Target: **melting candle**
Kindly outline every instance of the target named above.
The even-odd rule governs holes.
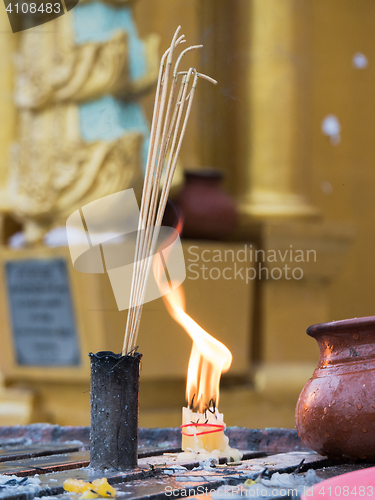
[[[223,420],[223,414],[219,413],[217,409],[211,408],[204,413],[194,413],[191,409],[184,407],[182,414],[182,450],[190,449],[195,451],[204,450],[210,452],[217,450],[224,452],[228,446],[229,442],[229,438],[225,436],[224,431],[226,426]]]
[[[224,457],[231,458],[235,461],[242,459],[242,453],[238,450],[234,449],[229,446],[229,438],[223,433],[226,427],[223,414],[219,412],[217,408],[209,408],[203,413],[196,413],[189,408],[183,407],[182,412],[182,423],[181,427],[182,437],[182,449],[186,452],[190,452],[195,456],[200,455],[202,459],[210,457],[217,458]]]

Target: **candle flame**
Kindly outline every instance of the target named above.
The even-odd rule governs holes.
[[[153,270],[156,282],[163,293],[163,299],[169,313],[174,320],[183,327],[191,338],[193,343],[188,368],[187,378],[186,395],[188,406],[192,409],[197,409],[202,413],[208,408],[214,408],[218,406],[219,400],[219,389],[221,374],[225,372],[230,368],[232,361],[232,355],[227,347],[212,336],[193,320],[186,312],[185,301],[185,297],[182,285],[168,292],[171,289],[169,283],[163,278],[164,274],[162,265],[159,260],[154,260]],[[176,229],[181,229],[182,224],[181,219]],[[167,259],[164,252],[164,257]]]

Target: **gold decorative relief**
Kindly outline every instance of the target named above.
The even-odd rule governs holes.
[[[99,98],[106,94],[121,97],[136,96],[150,89],[156,81],[158,73],[157,58],[159,37],[151,34],[145,41],[145,50],[147,71],[143,77],[137,80],[130,79],[129,72],[127,32],[121,31],[115,32],[111,39],[103,42],[90,42],[80,45],[74,44],[73,29],[70,15],[58,17],[54,22],[54,27],[52,31],[48,24],[42,26],[39,33],[25,31],[21,36],[19,51],[16,58],[17,74],[15,98],[16,104],[19,108],[39,109],[54,104],[66,102],[82,102]]]
[[[10,196],[13,212],[26,226],[26,236],[30,243],[40,240],[53,225],[63,224],[70,213],[84,204],[117,191],[131,187],[136,188],[142,182],[141,163],[141,148],[143,137],[137,133],[127,133],[114,141],[99,141],[88,143],[80,139],[77,104],[70,104],[50,107],[42,111],[22,110],[19,115],[19,141],[13,148],[10,188]]]

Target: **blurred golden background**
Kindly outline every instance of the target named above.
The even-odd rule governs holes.
[[[108,94],[136,97],[150,122],[154,97],[151,59],[158,62],[179,23],[190,44],[202,43],[205,48],[186,56],[186,63],[219,81],[216,87],[201,81],[182,150],[174,194],[176,198],[183,185],[181,170],[215,167],[225,172],[224,188],[236,203],[240,221],[232,234],[221,241],[190,237],[184,240],[185,258],[189,264],[189,248],[198,247],[197,253],[229,250],[237,251],[247,245],[253,248],[279,252],[315,250],[316,259],[292,264],[304,271],[301,279],[258,278],[246,283],[243,279],[193,280],[188,270],[185,286],[188,314],[231,349],[234,357],[231,370],[223,376],[220,406],[227,424],[251,427],[294,427],[294,407],[299,393],[318,361],[316,342],[304,333],[309,324],[375,314],[375,272],[373,264],[375,237],[372,230],[375,199],[375,143],[372,137],[375,112],[375,48],[371,38],[375,27],[375,4],[370,0],[194,0],[139,0],[130,3],[134,22],[142,40],[156,33],[160,38],[158,49],[149,50],[150,79],[133,88],[118,85],[95,87],[92,83],[70,98],[72,103]],[[0,425],[44,421],[66,425],[89,425],[89,383],[88,352],[103,349],[119,352],[127,313],[118,311],[106,276],[80,274],[72,269],[67,247],[50,248],[42,240],[43,232],[61,224],[64,214],[75,211],[78,201],[34,217],[14,201],[12,143],[28,140],[26,122],[34,112],[13,99],[22,71],[15,68],[15,54],[25,47],[25,35],[32,41],[32,30],[12,34],[4,8],[0,10],[1,55],[0,60],[0,224],[1,254],[0,328],[1,354]],[[68,262],[82,363],[78,368],[19,366],[15,358],[4,265],[8,260],[63,257]],[[139,342],[143,357],[141,379],[140,426],[180,426],[187,365],[191,347],[189,338],[169,317],[160,298],[145,307]],[[37,196],[40,179],[49,175],[42,149],[38,159],[25,156],[23,168],[18,167],[18,187],[27,179],[28,196]],[[22,229],[31,238],[23,248],[9,249],[9,238]],[[139,174],[121,180],[112,192],[132,186],[139,189]],[[117,172],[127,146],[113,150]],[[90,191],[87,200],[106,195],[99,185]],[[264,263],[269,271],[281,265],[280,261]],[[72,12],[59,18],[66,28]],[[51,97],[49,106],[59,106],[58,97]],[[226,263],[209,263],[222,269]],[[52,28],[58,19],[43,26]]]

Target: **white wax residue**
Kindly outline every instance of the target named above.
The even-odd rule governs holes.
[[[236,449],[232,448],[228,445],[226,449],[222,451],[217,450],[209,451],[203,449],[199,450],[189,451],[182,452],[177,455],[178,460],[188,460],[192,459],[197,460],[200,462],[206,461],[209,459],[214,459],[218,463],[220,458],[223,458],[227,460],[232,460],[235,462],[241,460],[243,455],[242,452]]]
[[[40,485],[41,481],[36,475],[33,477],[27,477],[27,479],[13,475],[9,476],[0,474],[1,496],[10,496],[14,497],[16,496],[25,495],[29,498],[34,498],[36,493],[42,489]]]

